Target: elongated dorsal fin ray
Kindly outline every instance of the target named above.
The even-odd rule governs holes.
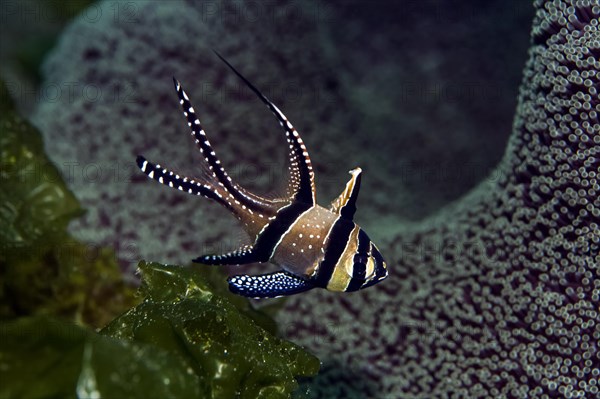
[[[330,209],[333,213],[340,214],[344,219],[352,220],[356,209],[356,203],[360,188],[362,169],[358,167],[348,172],[352,175],[344,190],[337,199],[332,202]]]
[[[313,288],[315,286],[310,282],[285,271],[278,272],[252,276],[246,275],[240,275],[231,277],[228,279],[230,291],[246,297],[257,298],[272,298],[291,295],[303,292]]]
[[[209,171],[216,183],[222,187],[231,201],[234,201],[254,210],[266,212],[273,207],[270,201],[251,193],[234,183],[221,164],[221,162],[213,149],[187,94],[178,80],[174,77],[172,77],[183,113],[191,130],[191,133],[200,152],[208,165]]]
[[[250,88],[273,113],[285,131],[287,141],[290,148],[288,157],[290,164],[290,190],[289,194],[293,199],[315,205],[316,203],[316,193],[314,179],[314,174],[310,158],[306,147],[302,139],[297,131],[292,125],[284,114],[264,95],[227,61],[217,52],[213,50],[218,57]]]

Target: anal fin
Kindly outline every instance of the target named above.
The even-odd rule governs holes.
[[[259,275],[243,275],[233,276],[228,279],[230,291],[242,296],[254,298],[272,298],[300,293],[308,290],[314,288],[314,285],[310,282],[285,271],[280,271],[271,273]]]

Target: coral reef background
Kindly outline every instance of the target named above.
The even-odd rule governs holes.
[[[598,188],[598,9],[580,2],[536,2],[532,42],[510,141],[505,151],[531,25],[532,8],[525,2],[402,2],[401,6],[382,1],[369,8],[363,2],[305,3],[286,1],[268,3],[154,2],[96,3],[69,26],[45,64],[43,90],[53,84],[79,88],[52,101],[42,97],[32,119],[46,136],[49,151],[90,213],[72,231],[89,242],[114,245],[126,266],[142,257],[175,264],[202,253],[230,249],[239,243],[231,236],[236,226],[224,210],[148,183],[133,167],[137,152],[192,175],[199,162],[171,88],[171,74],[184,84],[225,165],[242,184],[262,192],[275,188],[282,174],[283,138],[271,116],[211,54],[215,47],[273,100],[302,133],[315,163],[320,202],[325,203],[342,189],[347,170],[359,164],[366,173],[357,216],[392,264],[390,279],[377,287],[347,296],[318,291],[291,298],[279,316],[285,335],[307,347],[325,361],[324,371],[305,388],[314,396],[402,397],[493,396],[591,395],[599,389],[591,383],[598,365]],[[443,207],[480,184],[452,205]]]

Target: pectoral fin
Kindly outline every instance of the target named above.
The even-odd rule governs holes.
[[[344,190],[337,199],[333,201],[330,208],[331,212],[342,215],[341,217],[352,221],[355,211],[356,213],[356,203],[359,192],[362,172],[361,168],[355,168],[349,172],[352,176],[346,185]]]
[[[194,262],[209,265],[237,265],[258,262],[263,262],[269,259],[265,259],[257,254],[253,247],[248,245],[234,251],[225,254],[217,255],[205,255],[192,260]]]
[[[286,271],[281,271],[267,274],[250,276],[251,275],[240,275],[231,277],[228,279],[230,291],[242,296],[256,298],[271,298],[296,294],[314,288],[314,285],[309,282]]]

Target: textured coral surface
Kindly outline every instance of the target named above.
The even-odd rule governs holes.
[[[600,55],[599,7],[564,1],[537,2],[531,45],[512,135],[505,155],[493,176],[456,204],[412,229],[400,229],[390,243],[396,258],[390,280],[376,289],[341,297],[318,292],[309,300],[295,297],[288,306],[297,312],[284,314],[290,336],[322,353],[335,353],[336,361],[355,372],[346,376],[334,367],[324,381],[351,380],[360,375],[379,382],[370,392],[376,397],[597,397],[600,356],[600,255],[600,183],[600,125],[599,121]],[[319,392],[339,393],[335,384]]]

